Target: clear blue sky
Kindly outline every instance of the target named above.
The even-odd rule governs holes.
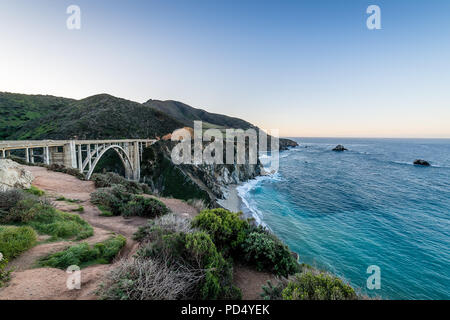
[[[150,99],[177,100],[211,111],[241,117],[265,129],[278,128],[283,136],[438,137],[450,137],[450,1],[399,0],[381,1],[340,0],[280,1],[181,1],[25,0],[0,0],[0,91],[49,94],[77,98],[81,98],[100,93],[106,93],[140,102]],[[66,28],[66,8],[73,3],[81,7],[82,30],[70,31]],[[368,30],[366,26],[366,9],[371,3],[381,7],[382,30]]]

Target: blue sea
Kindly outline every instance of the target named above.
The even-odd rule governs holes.
[[[384,299],[450,299],[450,140],[418,139],[351,139],[305,138],[296,140],[300,146],[281,153],[279,171],[272,176],[260,177],[239,187],[238,191],[244,203],[243,209],[269,228],[299,254],[301,261],[335,274],[343,278],[361,293]],[[377,265],[381,271],[381,289],[369,290],[366,285],[368,276],[367,267]],[[412,164],[415,159],[425,159],[431,163],[432,167],[420,167]],[[338,144],[343,144],[350,151],[342,152],[330,151]]]

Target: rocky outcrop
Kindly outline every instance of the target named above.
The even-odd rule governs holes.
[[[34,178],[32,174],[17,163],[11,160],[7,159],[0,159],[0,190],[2,191],[14,188],[18,188],[27,189],[31,187],[31,184]]]
[[[347,149],[342,145],[338,144],[340,145],[337,145],[334,149],[333,147],[332,151],[341,152],[349,150]]]
[[[287,150],[291,148],[299,146],[298,145],[298,143],[292,140],[284,138],[280,138],[279,141],[279,150],[282,151]]]
[[[414,165],[427,166],[431,166],[431,164],[427,161],[420,159],[418,159],[414,161]]]

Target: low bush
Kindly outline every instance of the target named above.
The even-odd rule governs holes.
[[[109,273],[97,292],[101,299],[110,300],[171,300],[190,299],[197,286],[202,282],[204,277],[203,273],[191,268],[180,266],[176,267],[172,267],[161,261],[154,259],[145,259],[139,258],[120,261],[114,269]]]
[[[148,197],[138,196],[128,192],[124,186],[120,185],[113,185],[112,187],[102,188],[98,189],[91,194],[91,201],[95,204],[99,206],[104,210],[108,211],[114,215],[132,216],[155,217],[163,215],[170,212],[166,205],[157,199]]]
[[[265,300],[282,300],[282,293],[283,291],[286,287],[288,282],[286,278],[283,278],[278,281],[275,285],[269,280],[268,279],[267,284],[262,286],[262,290],[263,292],[259,295]]]
[[[73,212],[78,212],[83,213],[85,209],[84,208],[84,207],[80,205],[80,206],[77,207],[77,208],[70,210]]]
[[[27,192],[36,196],[40,197],[44,195],[45,193],[44,191],[34,186],[31,186],[29,189],[25,189],[25,192]]]
[[[108,207],[101,205],[97,205],[98,208],[101,212],[100,216],[107,217],[111,217],[115,215],[110,211],[109,207]]]
[[[202,230],[208,233],[217,247],[221,251],[226,255],[228,255],[238,250],[245,239],[249,225],[247,221],[241,219],[239,214],[235,213],[220,208],[218,209],[204,210],[192,220],[192,224],[193,226]]]
[[[82,202],[81,200],[77,199],[68,199],[64,197],[60,196],[62,197],[58,197],[55,201],[64,201],[70,203],[78,203]]]
[[[170,212],[166,205],[159,200],[154,198],[145,198],[141,196],[134,196],[133,199],[122,206],[121,211],[123,216],[139,216],[152,218],[164,215]]]
[[[51,206],[45,198],[39,198],[34,195],[18,190],[12,191],[0,192],[0,223],[5,224],[12,224],[26,226],[30,226],[40,233],[50,235],[52,240],[61,239],[84,239],[93,235],[93,229],[89,224],[77,215],[63,212],[60,211]]]
[[[81,268],[95,264],[106,264],[111,263],[114,258],[126,244],[126,240],[123,236],[119,235],[91,246],[87,243],[82,243],[68,248],[62,251],[50,255],[42,259],[37,264],[42,267],[51,267],[65,270],[68,267],[75,264]]]
[[[0,222],[4,223],[2,222],[3,219],[13,207],[15,207],[19,201],[27,199],[32,199],[36,201],[38,201],[37,197],[28,193],[26,193],[22,190],[18,189],[12,189],[4,191],[0,191]]]
[[[25,227],[7,226],[0,226],[0,253],[2,253],[4,259],[10,260],[18,256],[25,251],[31,248],[36,242],[37,237],[36,233],[32,228],[24,226]]]
[[[61,239],[74,239],[79,240],[87,238],[93,235],[93,228],[77,214],[72,214],[60,211],[46,204],[35,204],[26,214],[27,216],[32,217],[26,224],[32,227],[40,233],[52,236],[52,240]]]
[[[282,296],[284,300],[352,300],[357,299],[357,295],[352,287],[345,283],[340,279],[334,276],[328,274],[311,271],[307,271],[296,275],[294,280],[290,281],[282,292]]]
[[[253,231],[248,234],[241,246],[244,260],[249,263],[256,266],[257,270],[265,270],[281,276],[287,276],[295,273],[299,271],[299,265],[292,255],[288,247],[279,239],[274,235],[267,231],[260,228],[253,228]]]
[[[133,194],[126,191],[125,187],[118,185],[113,185],[112,187],[102,188],[98,189],[91,194],[91,202],[97,205],[101,205],[101,206],[109,208],[113,215],[122,215],[122,207],[127,203],[132,200]]]
[[[127,180],[127,179],[115,173],[110,172],[105,174],[96,174],[92,175],[91,180],[93,180],[97,188],[106,188],[111,187],[114,185],[120,185],[124,187],[127,192],[134,194],[140,194],[144,193],[151,194],[150,188],[148,185],[139,183],[134,181]]]
[[[172,213],[170,213],[155,219],[148,221],[147,225],[140,227],[134,236],[134,240],[141,242],[146,243],[153,241],[159,237],[163,234],[180,233],[191,233],[197,230],[192,227],[191,220]]]
[[[36,212],[33,210],[31,210],[34,206],[40,203],[34,199],[23,199],[25,200],[20,200],[17,204],[6,213],[2,217],[1,222],[6,224],[21,223],[26,223],[33,219]]]
[[[196,292],[192,293],[191,299],[237,299],[241,297],[240,290],[232,285],[232,264],[224,259],[222,255],[217,249],[210,236],[205,232],[196,230],[184,220],[170,215],[158,218],[153,222],[149,222],[148,226],[139,230],[135,237],[141,241],[141,247],[138,253],[139,257],[145,259],[149,258],[165,262],[172,268],[180,267],[181,266],[190,270],[198,270],[202,272],[203,276],[203,281],[196,287]]]
[[[10,275],[12,271],[13,270],[7,270],[6,268],[8,264],[8,259],[5,258],[0,256],[0,288],[4,286],[10,279]]]

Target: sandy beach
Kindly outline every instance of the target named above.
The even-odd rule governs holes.
[[[237,212],[242,211],[242,207],[243,203],[237,192],[237,187],[240,185],[234,184],[225,187],[224,192],[225,197],[224,199],[220,199],[217,201],[219,205],[228,210],[233,212]]]

